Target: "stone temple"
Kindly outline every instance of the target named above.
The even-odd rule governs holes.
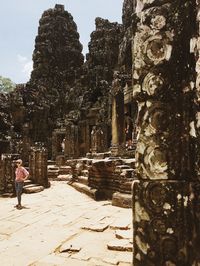
[[[200,2],[193,0],[124,0],[122,14],[122,24],[114,23],[99,17],[95,21],[96,29],[92,32],[90,41],[88,45],[89,51],[84,60],[76,24],[71,14],[65,10],[63,5],[56,4],[54,8],[44,11],[40,20],[33,53],[33,69],[30,80],[25,84],[18,84],[16,90],[8,94],[0,94],[0,194],[10,196],[14,194],[14,168],[13,161],[21,157],[30,171],[30,179],[23,189],[28,193],[40,191],[50,186],[50,180],[68,180],[71,186],[97,200],[110,199],[113,205],[133,209],[133,265],[150,266],[170,265],[191,266],[200,265],[200,190],[200,99],[199,65],[200,49],[199,27],[200,19]]]

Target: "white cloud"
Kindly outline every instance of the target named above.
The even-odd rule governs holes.
[[[31,61],[27,62],[26,62],[23,67],[22,72],[25,73],[29,78],[31,73],[31,72],[33,68],[33,62]]]
[[[22,63],[26,62],[28,60],[27,57],[23,56],[19,54],[17,56],[19,62]]]
[[[21,72],[26,76],[24,77],[28,80],[30,77],[31,72],[33,68],[33,64],[32,60],[27,60],[29,59],[25,56],[18,54],[17,57],[21,67]]]

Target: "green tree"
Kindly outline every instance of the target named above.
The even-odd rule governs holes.
[[[7,93],[8,93],[14,90],[16,86],[17,85],[13,82],[8,78],[7,78],[0,76],[0,92]]]

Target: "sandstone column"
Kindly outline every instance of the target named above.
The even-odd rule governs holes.
[[[31,148],[29,159],[29,163],[30,171],[29,169],[30,175],[30,179],[35,183],[44,186],[45,188],[49,187],[49,184],[47,174],[47,152],[46,148],[37,146]]]
[[[195,163],[194,167],[196,175],[195,182],[194,181],[192,185],[193,195],[193,214],[192,218],[194,219],[195,225],[194,227],[195,231],[195,250],[194,248],[196,259],[199,263],[200,259],[200,251],[199,253],[200,247],[200,1],[198,0],[196,1],[197,7],[197,15],[196,19],[197,23],[197,27],[196,31],[197,33],[195,37],[197,38],[191,38],[190,48],[191,52],[194,52],[196,63],[195,69],[196,71],[196,84],[195,88],[194,109],[195,118],[194,120],[190,122],[191,133],[195,139],[193,144],[195,148],[195,152],[193,155],[193,159]]]
[[[112,93],[112,145],[111,150],[113,155],[118,155],[120,147],[123,143],[124,139],[124,131],[123,133],[124,127],[124,97],[123,90],[121,86],[119,77],[117,72],[114,73],[114,78],[112,84],[111,95]]]
[[[5,191],[5,184],[6,186],[5,182],[4,169],[4,167],[3,160],[0,160],[0,195],[4,193]]]
[[[112,102],[112,146],[117,146],[118,144],[118,132],[117,119],[116,104],[116,99],[117,98],[113,97]]]
[[[14,183],[15,177],[15,171],[16,167],[14,161],[19,158],[19,155],[17,154],[2,154],[0,162],[0,176],[1,174],[0,181],[0,194],[6,194],[9,196],[11,196],[15,194],[15,187]]]
[[[199,207],[194,188],[196,177],[194,157],[195,152],[193,123],[194,115],[193,109],[194,99],[194,85],[195,61],[193,55],[190,51],[190,42],[195,30],[195,1],[191,0],[172,1],[152,0],[138,0],[136,8],[137,15],[140,20],[133,41],[132,53],[133,57],[133,97],[138,102],[139,112],[138,126],[139,132],[136,154],[137,179],[133,184],[133,221],[134,233],[133,240],[134,244],[133,265],[149,266],[172,265],[199,265],[198,255],[199,228],[195,225],[199,222],[194,207],[195,202]]]
[[[66,128],[65,145],[65,151],[64,155],[67,157],[72,158],[77,158],[79,155],[79,138],[78,140],[79,134],[79,130],[78,125],[77,125],[72,122],[66,122]]]

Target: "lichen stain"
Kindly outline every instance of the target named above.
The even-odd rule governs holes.
[[[141,220],[144,221],[150,221],[150,218],[148,214],[143,207],[141,207],[139,202],[135,202],[135,221],[137,222],[141,222]]]
[[[191,122],[190,123],[190,133],[189,131],[190,136],[197,138],[195,137],[197,137],[195,127],[194,125],[194,121],[193,121]]]
[[[190,39],[190,53],[194,53],[195,51],[195,49],[197,45],[197,38],[194,37]]]
[[[146,128],[144,133],[146,137],[147,136],[151,136],[155,134],[156,132],[156,128],[154,128],[150,123]]]
[[[164,265],[165,266],[178,266],[175,264],[171,261],[166,261]]]
[[[199,128],[200,128],[200,112],[197,112],[196,115],[196,127]]]
[[[140,236],[136,236],[135,239],[137,245],[140,250],[140,252],[141,250],[143,254],[147,254],[148,249],[150,248],[148,244],[149,243],[146,243],[142,242],[140,238],[138,237]]]
[[[188,196],[185,196],[183,197],[184,201],[184,206],[187,207],[188,205],[188,199],[189,201]]]
[[[135,257],[138,261],[141,261],[141,256],[138,252]]]
[[[165,58],[168,62],[171,57],[172,50],[172,46],[171,45],[167,45],[166,54]]]
[[[137,3],[136,9],[136,13],[140,13],[142,10],[144,6],[143,1],[142,0],[138,0]]]
[[[168,228],[166,232],[169,234],[173,234],[174,232],[175,231],[171,228]]]
[[[137,95],[137,94],[141,92],[141,86],[139,84],[135,84],[133,87],[133,97]]]
[[[171,205],[169,203],[165,203],[163,206],[163,209],[167,210],[171,210]]]
[[[182,199],[182,195],[180,194],[178,194],[177,197],[178,200],[181,200]]]
[[[146,148],[144,143],[142,142],[138,142],[137,147],[137,152],[141,154],[144,154],[145,148]]]
[[[147,108],[148,107],[152,106],[152,102],[148,101],[146,103]]]
[[[155,16],[155,17],[151,19],[152,28],[159,29],[159,30],[163,28],[166,24],[166,18],[164,16],[159,15]]]

